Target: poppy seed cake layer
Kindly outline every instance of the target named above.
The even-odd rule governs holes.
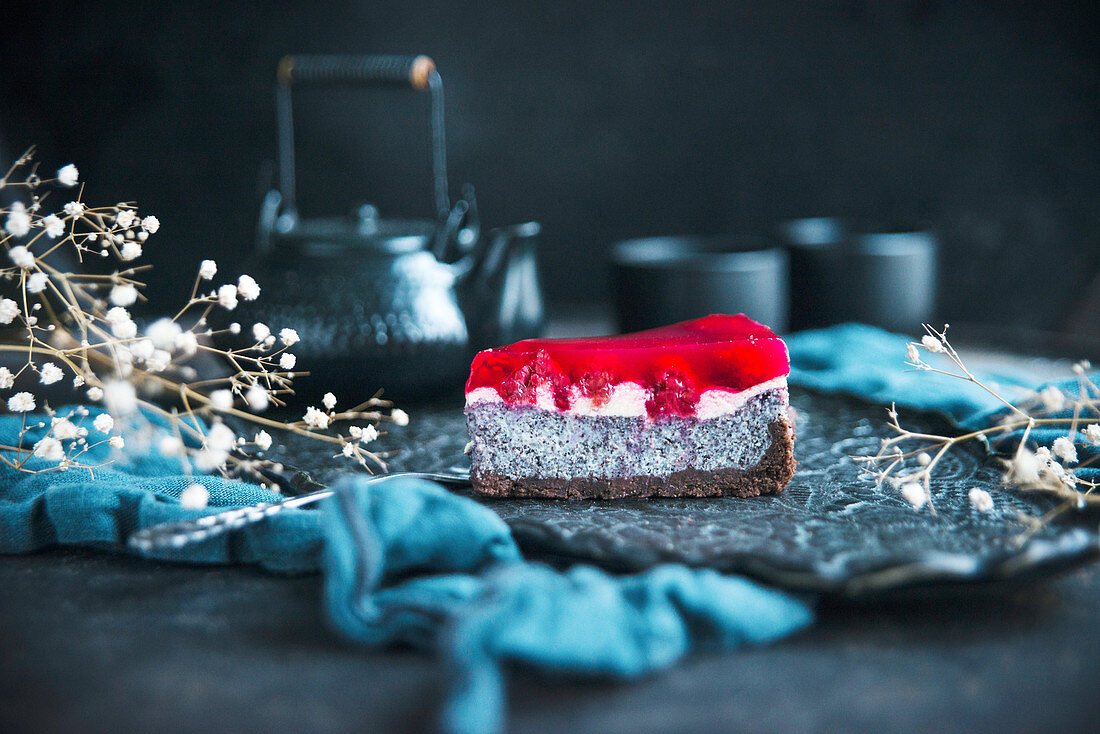
[[[476,489],[486,494],[518,496],[591,497],[605,498],[633,496],[724,495],[750,496],[782,490],[793,472],[793,430],[788,417],[788,395],[785,387],[757,393],[735,412],[712,418],[675,417],[650,420],[643,416],[576,415],[524,405],[510,406],[494,402],[476,403],[466,408],[468,428],[473,440],[472,465]]]

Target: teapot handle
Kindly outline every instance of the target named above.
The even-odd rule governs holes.
[[[446,168],[443,91],[442,80],[433,60],[426,55],[402,56],[287,55],[279,62],[277,73],[278,150],[280,191],[284,208],[292,214],[296,209],[295,161],[291,89],[295,84],[334,85],[345,84],[406,86],[414,90],[428,90],[430,94],[433,167],[436,213],[439,219],[445,218],[451,210]]]
[[[426,55],[411,56],[395,55],[346,56],[330,55],[288,55],[281,59],[278,66],[277,77],[281,84],[288,85],[306,83],[374,83],[403,85],[407,84],[415,89],[422,90],[429,87],[429,77],[436,69],[434,61]]]

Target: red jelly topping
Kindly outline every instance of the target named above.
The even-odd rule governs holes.
[[[645,406],[650,417],[666,415],[692,415],[701,393],[711,388],[738,392],[789,373],[789,359],[785,344],[768,327],[741,315],[713,315],[656,329],[618,336],[572,339],[533,339],[477,353],[466,386],[466,393],[482,387],[493,387],[508,404],[534,404],[539,387],[548,386],[559,410],[570,408],[569,387],[574,386],[598,406],[607,400],[615,384],[635,381],[651,394]]]

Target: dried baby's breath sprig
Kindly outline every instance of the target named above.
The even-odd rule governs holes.
[[[906,348],[906,364],[919,371],[928,371],[969,382],[986,391],[1009,409],[997,425],[953,436],[912,431],[900,425],[896,405],[889,408],[887,424],[895,434],[883,440],[876,455],[854,457],[875,480],[878,486],[891,486],[917,510],[926,505],[935,514],[929,485],[937,466],[952,448],[967,441],[994,439],[1022,431],[1019,443],[1011,457],[1004,459],[1004,482],[1025,490],[1046,492],[1065,501],[1045,517],[1028,520],[1028,535],[1053,516],[1071,508],[1100,503],[1100,493],[1095,492],[1097,484],[1077,475],[1077,470],[1092,462],[1078,463],[1078,447],[1100,445],[1100,390],[1089,376],[1090,363],[1081,361],[1071,368],[1078,382],[1077,396],[1073,396],[1054,386],[1046,387],[1014,405],[972,373],[947,338],[947,324],[940,331],[924,324],[925,333],[919,341],[910,342]],[[1028,446],[1032,431],[1039,426],[1066,430],[1048,445],[1033,450]],[[991,511],[996,500],[986,491],[975,487],[969,491],[969,503],[978,511]],[[928,363],[929,355],[939,355],[949,363],[944,369]],[[1057,415],[1071,410],[1072,416]]]
[[[310,406],[301,421],[284,422],[260,415],[292,394],[297,358],[291,350],[301,339],[295,330],[254,323],[245,328],[236,322],[217,332],[207,324],[213,310],[234,311],[240,302],[259,299],[262,286],[246,273],[216,287],[217,263],[203,260],[186,303],[173,315],[139,328],[129,309],[145,300],[143,276],[150,266],[136,264],[161,222],[129,202],[99,207],[85,203],[83,186],[57,211],[46,211],[47,196],[79,184],[79,171],[71,164],[61,167],[54,178],[41,178],[31,150],[20,157],[0,180],[0,190],[14,191],[22,197],[0,211],[0,283],[7,286],[0,300],[0,326],[15,326],[17,338],[0,343],[0,350],[25,355],[17,370],[0,366],[0,393],[14,391],[6,400],[9,411],[25,417],[16,445],[0,446],[0,462],[26,472],[34,461],[34,472],[103,466],[86,460],[89,450],[105,443],[119,451],[129,445],[183,460],[184,470],[217,471],[227,475],[253,471],[264,464],[263,455],[274,443],[268,429],[292,432],[341,447],[340,453],[367,468],[386,468],[382,456],[368,449],[383,421],[407,425],[408,415],[377,395],[348,410],[336,412],[333,393],[325,395],[324,411]],[[100,403],[107,410],[87,426],[88,409],[61,416],[44,403],[41,407],[52,421],[26,425],[26,415],[40,407],[34,385],[53,385],[64,380],[70,381],[76,402]],[[217,355],[231,366],[229,377],[199,380],[191,360],[201,352]],[[83,265],[86,258],[115,262],[116,269],[107,275],[59,265],[63,249]],[[214,340],[225,332],[253,337],[244,347],[222,348]],[[239,435],[225,421],[228,416],[258,426],[251,439]],[[187,502],[195,507],[206,502],[198,483],[188,488]],[[153,417],[167,423],[169,431],[153,429]],[[351,422],[344,432],[336,427]]]

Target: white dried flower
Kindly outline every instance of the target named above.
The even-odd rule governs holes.
[[[927,452],[922,452],[916,456],[919,465],[924,466],[928,466],[931,462],[931,457]]]
[[[88,389],[87,394],[88,399],[94,402],[98,402],[103,399],[104,395],[103,389],[97,386],[93,386]]]
[[[329,422],[328,414],[312,406],[308,406],[303,420],[307,425],[322,429],[328,428]]]
[[[15,265],[23,269],[30,269],[34,267],[35,263],[35,259],[33,255],[27,247],[19,245],[11,248],[8,252],[9,257]]]
[[[136,358],[143,361],[147,361],[152,359],[155,352],[156,348],[152,340],[145,338],[134,342],[131,346],[132,355]]]
[[[220,389],[211,392],[209,396],[210,400],[210,404],[214,409],[222,411],[230,411],[233,407],[233,396],[230,390],[226,389]]]
[[[121,380],[115,380],[105,384],[103,390],[103,398],[108,409],[113,415],[129,415],[135,412],[138,408],[137,398],[135,388],[131,383]],[[93,396],[89,390],[89,397]]]
[[[265,430],[261,430],[254,436],[254,443],[263,451],[270,449],[272,442],[272,438]]]
[[[354,445],[350,443],[344,443],[342,450],[342,454],[346,457],[351,457],[354,455],[355,449]]]
[[[208,431],[206,437],[206,447],[216,451],[228,452],[233,448],[236,442],[236,436],[232,430],[223,423],[215,423]]]
[[[0,367],[0,389],[10,389],[14,384],[14,374],[6,367]]]
[[[135,211],[128,209],[121,209],[116,215],[115,220],[117,225],[125,229],[132,226],[136,218]]]
[[[12,412],[28,412],[35,409],[35,398],[30,392],[19,392],[12,396],[7,403],[8,410]]]
[[[112,430],[114,426],[114,420],[112,416],[106,413],[102,413],[95,418],[93,422],[94,429],[99,432],[106,434]]]
[[[252,325],[252,333],[256,342],[263,342],[270,334],[270,329],[266,324],[259,322]]]
[[[222,468],[225,464],[228,458],[228,451],[205,448],[192,455],[192,462],[197,469],[201,471],[213,471]]]
[[[182,507],[190,509],[202,509],[207,507],[210,497],[209,491],[202,484],[196,483],[192,483],[181,492],[179,502]]]
[[[141,226],[143,230],[151,234],[155,234],[158,230],[160,226],[159,218],[151,215],[144,217],[141,221]]]
[[[236,335],[240,334],[241,330],[241,326],[239,322],[233,322],[228,325],[228,330],[232,335]]]
[[[277,340],[275,336],[270,334],[262,340],[262,346],[269,349],[275,344]]]
[[[180,350],[183,354],[188,356],[193,355],[197,352],[198,346],[197,336],[192,331],[184,331],[176,338],[176,348]]]
[[[1026,448],[1022,448],[1011,463],[1007,480],[1024,486],[1033,485],[1039,481],[1039,475],[1044,463],[1037,454],[1033,453]]]
[[[296,363],[296,356],[287,352],[280,355],[279,365],[282,370],[289,370],[293,369]]]
[[[130,241],[126,241],[120,249],[120,258],[124,261],[131,261],[141,257],[143,250],[142,246],[136,242]]]
[[[920,358],[918,350],[914,343],[908,343],[906,354],[908,362],[915,364],[919,362]]]
[[[73,187],[79,182],[79,172],[76,166],[70,163],[60,168],[57,172],[57,179],[60,184],[67,187]]]
[[[177,347],[177,340],[182,331],[180,325],[169,318],[165,317],[155,321],[146,328],[146,337],[151,340],[156,347],[167,350],[170,350]]]
[[[299,335],[294,329],[288,328],[283,328],[279,333],[280,339],[284,345],[288,347],[292,346],[300,341]]]
[[[146,360],[146,368],[151,372],[157,373],[162,372],[170,366],[171,362],[171,355],[167,350],[156,349],[148,360]]]
[[[927,497],[922,484],[911,482],[901,486],[900,491],[903,498],[915,509],[919,509],[927,502]]]
[[[40,293],[46,289],[49,279],[45,273],[41,272],[34,272],[27,279],[27,291],[32,294],[36,294]]]
[[[259,297],[261,289],[255,280],[250,275],[240,275],[238,280],[237,289],[239,295],[243,300],[250,301],[256,300]]]
[[[162,435],[157,442],[157,450],[163,456],[178,456],[183,454],[184,446],[180,438],[174,435]]]
[[[374,425],[366,425],[359,431],[358,440],[362,443],[369,443],[375,440],[379,437],[379,433]]]
[[[1062,409],[1065,404],[1065,395],[1060,389],[1055,386],[1048,386],[1039,392],[1039,398],[1046,410],[1053,411],[1057,411]]]
[[[217,266],[215,260],[206,259],[201,262],[199,270],[199,275],[202,280],[211,280],[217,272]]]
[[[40,220],[48,237],[52,239],[56,239],[64,235],[65,231],[65,224],[63,220],[53,213]]]
[[[108,310],[105,315],[105,321],[110,324],[121,323],[132,320],[128,311],[122,307],[115,307]]]
[[[115,449],[122,449],[125,445],[124,438],[120,435],[116,435],[109,438],[108,441],[109,446]]]
[[[186,487],[181,493],[179,502],[181,506],[189,509],[202,509],[208,506],[210,496],[208,491],[202,484],[194,483]]]
[[[390,417],[394,424],[398,426],[407,426],[409,423],[409,416],[403,409],[396,408],[391,411]]]
[[[333,409],[337,402],[335,395],[331,392],[327,392],[322,398],[322,402],[326,409],[331,410]]]
[[[82,387],[85,383],[85,378],[80,374],[74,376],[72,383],[74,389]]]
[[[1084,433],[1087,440],[1093,445],[1100,445],[1100,424],[1094,424],[1090,424],[1085,428]]]
[[[8,325],[20,314],[20,310],[16,302],[8,298],[0,299],[0,324]]]
[[[137,288],[132,284],[128,283],[114,286],[111,291],[109,297],[110,301],[117,306],[122,306],[124,307],[133,305],[137,301],[138,295]]]
[[[61,441],[51,436],[47,436],[34,444],[33,453],[34,455],[47,461],[58,462],[64,460],[65,454]]]
[[[68,417],[54,417],[51,422],[51,431],[54,437],[60,440],[69,440],[77,438],[81,434],[76,425],[71,422]]]
[[[981,512],[987,512],[993,509],[994,504],[991,496],[989,492],[979,488],[973,488],[969,490],[969,502],[974,508]]]
[[[1067,437],[1063,436],[1058,438],[1053,442],[1052,449],[1053,454],[1068,463],[1076,463],[1078,459],[1076,449],[1074,443]]]
[[[57,382],[64,378],[64,372],[55,364],[51,362],[46,362],[41,367],[39,371],[40,375],[40,382],[45,385],[49,385]]]
[[[943,344],[937,337],[927,334],[922,337],[921,342],[925,349],[932,353],[941,353],[945,351]]]
[[[111,323],[111,330],[113,335],[120,339],[126,340],[134,338],[137,334],[137,326],[133,321],[128,318],[125,320],[116,320]]]
[[[230,284],[225,284],[220,286],[217,292],[217,297],[219,304],[227,310],[234,310],[238,304],[237,295],[237,286]]]
[[[269,406],[269,394],[264,388],[258,385],[252,385],[246,392],[245,399],[250,409],[256,412],[264,412]]]
[[[5,223],[5,229],[14,236],[19,237],[23,237],[29,233],[31,226],[31,219],[23,203],[18,201],[13,203],[9,211],[7,219]],[[21,267],[28,267],[21,265],[17,260],[15,263]]]
[[[85,206],[83,203],[76,201],[71,201],[64,205],[63,210],[65,214],[71,217],[79,217],[85,212]]]

